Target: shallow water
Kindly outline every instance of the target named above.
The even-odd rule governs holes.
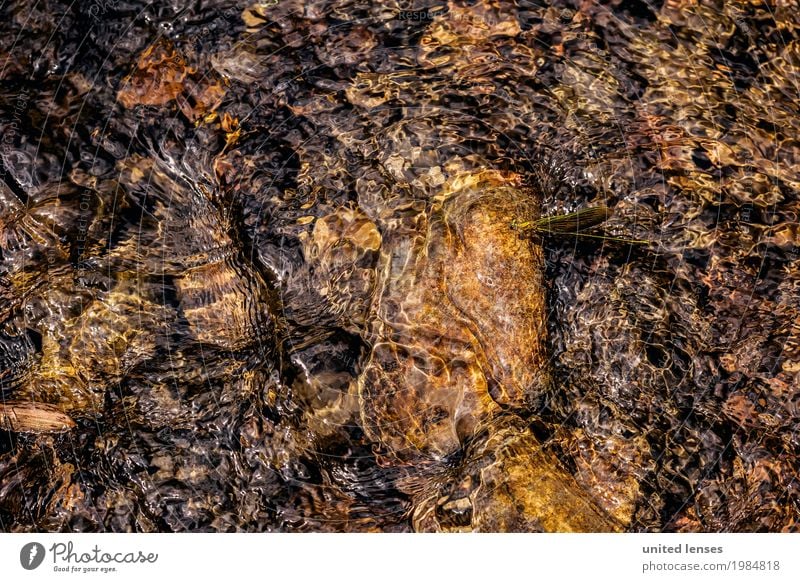
[[[472,449],[498,454],[493,438],[468,444],[440,462],[392,462],[360,411],[359,380],[375,344],[376,300],[387,287],[381,269],[410,255],[448,179],[485,169],[519,175],[537,213],[552,215],[602,203],[614,212],[600,232],[610,237],[648,240],[648,245],[566,236],[540,239],[550,385],[512,412],[543,445],[540,466],[568,474],[578,495],[630,531],[794,531],[800,520],[800,386],[798,187],[798,7],[791,3],[707,2],[453,2],[434,6],[415,2],[208,2],[190,6],[99,0],[91,2],[5,2],[0,25],[0,384],[4,401],[48,403],[77,423],[67,432],[0,430],[0,531],[97,531],[400,531],[429,528],[416,492],[433,482],[455,504]],[[515,524],[494,515],[483,529],[511,529]],[[462,517],[436,515],[437,523],[463,527]]]

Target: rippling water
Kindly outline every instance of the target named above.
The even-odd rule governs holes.
[[[800,374],[799,95],[800,50],[796,2],[505,2],[237,2],[158,3],[96,0],[84,2],[4,2],[0,32],[0,531],[78,531],[403,531],[415,529],[622,529],[630,531],[795,531],[800,521]],[[506,212],[490,204],[474,216],[446,201],[455,181],[484,172],[510,177],[514,212],[553,215],[602,204],[614,212],[595,237],[533,237],[531,254],[509,242]],[[485,384],[481,404],[451,400],[458,377]],[[498,490],[534,491],[511,516]],[[482,265],[498,274],[496,280],[465,283]],[[448,253],[456,232],[471,254]],[[565,498],[546,511],[537,504],[557,494]],[[524,395],[508,392],[519,377]]]

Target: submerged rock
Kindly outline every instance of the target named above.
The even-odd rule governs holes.
[[[6,2],[0,12],[0,395],[4,404],[0,437],[0,530],[437,531],[469,530],[792,531],[800,524],[798,374],[800,370],[797,132],[798,25],[792,9],[741,2],[593,3],[453,0],[431,8],[395,2],[218,0],[189,7],[132,1],[121,4]],[[510,226],[589,207],[610,209],[601,228],[574,236],[521,233]]]

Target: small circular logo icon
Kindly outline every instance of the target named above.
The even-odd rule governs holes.
[[[43,545],[37,542],[30,542],[23,546],[20,552],[20,562],[23,568],[27,570],[33,570],[40,566],[45,557],[45,549]]]

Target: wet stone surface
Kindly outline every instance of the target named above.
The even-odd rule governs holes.
[[[0,531],[796,531],[800,525],[800,305],[798,22],[795,2],[481,1],[214,1],[201,3],[4,2],[0,27]],[[513,225],[593,206],[609,207],[612,217],[589,236],[524,234]]]

